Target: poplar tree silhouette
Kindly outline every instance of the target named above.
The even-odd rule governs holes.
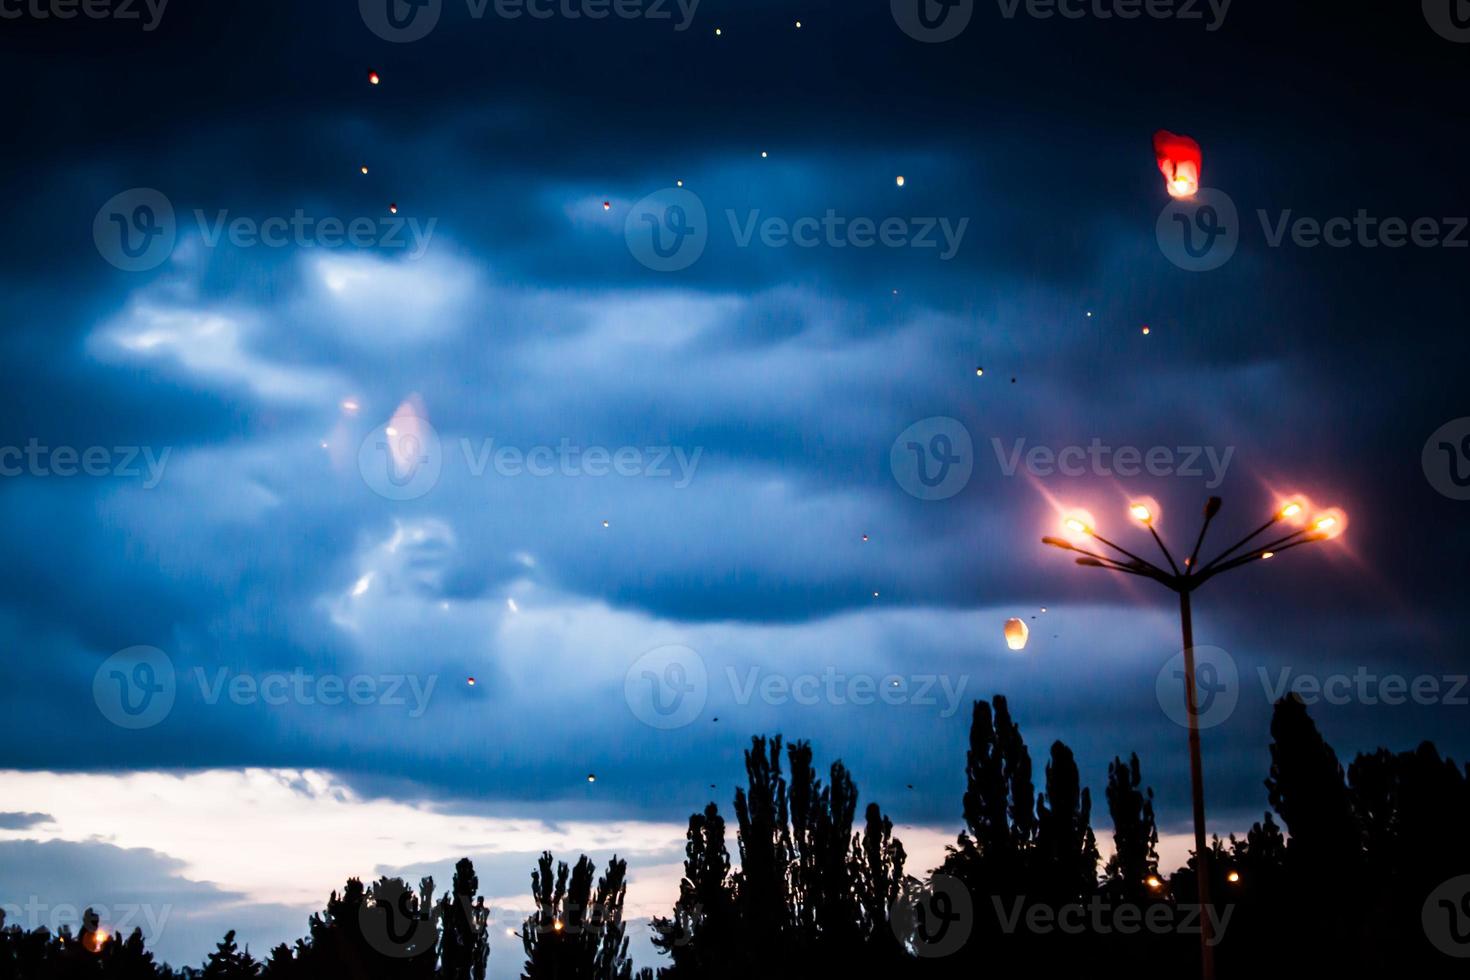
[[[439,940],[440,977],[444,980],[484,980],[489,954],[488,931],[488,911],[484,906],[482,897],[476,898],[479,885],[471,860],[465,858],[457,862],[450,893],[442,898],[435,912],[441,929]],[[422,883],[431,895],[433,885],[431,878]]]
[[[1143,787],[1139,757],[1134,753],[1126,765],[1119,757],[1109,764],[1106,798],[1114,828],[1114,853],[1109,857],[1105,870],[1107,892],[1119,900],[1140,903],[1147,901],[1152,893],[1146,882],[1158,873],[1158,835],[1153,804],[1153,789]]]
[[[713,801],[688,821],[683,881],[671,917],[655,919],[655,946],[668,957],[659,980],[803,980],[815,976],[932,980],[990,975],[1187,976],[1197,969],[1197,935],[1168,929],[1041,929],[1028,925],[1029,912],[1123,902],[1183,913],[1197,899],[1189,866],[1148,886],[1159,870],[1153,793],[1145,787],[1137,755],[1112,759],[1106,795],[1116,847],[1100,880],[1089,796],[1071,751],[1059,741],[1051,746],[1041,794],[1034,790],[1030,755],[1003,697],[974,704],[962,805],[965,825],[939,870],[967,884],[972,917],[963,946],[940,959],[922,959],[918,936],[895,933],[894,910],[910,908],[905,850],[877,803],[868,803],[857,827],[858,787],[840,761],[819,780],[809,743],[755,737],[745,755],[747,783],[734,794],[740,864],[732,866],[725,821]],[[1440,888],[1470,870],[1470,772],[1426,743],[1411,751],[1361,753],[1345,771],[1299,698],[1279,701],[1272,717],[1268,798],[1286,830],[1269,811],[1243,837],[1210,842],[1217,909],[1231,915],[1216,952],[1220,980],[1333,972],[1342,975],[1463,976],[1463,963],[1445,950],[1470,928],[1470,905]],[[257,962],[229,931],[201,968],[158,966],[137,928],[125,939],[112,935],[88,908],[77,932],[8,925],[0,905],[0,980],[484,980],[488,962],[488,918],[472,863],[459,861],[450,893],[434,903],[432,879],[422,879],[417,895],[397,878],[380,878],[368,889],[354,877],[307,921],[309,935]],[[524,980],[633,980],[623,917],[627,866],[614,857],[601,878],[584,855],[572,869],[545,852],[531,878],[537,911],[523,925]],[[375,933],[376,916],[390,912],[394,928]]]
[[[593,891],[594,864],[583,854],[571,870],[564,862],[557,863],[553,874],[553,855],[544,851],[532,876],[532,892],[537,911],[523,923],[522,936],[526,957],[523,980],[631,980],[632,970],[623,920],[623,908],[626,892],[626,862],[613,856]]]

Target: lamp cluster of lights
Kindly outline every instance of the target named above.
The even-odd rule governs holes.
[[[1098,534],[1093,516],[1084,510],[1070,510],[1062,516],[1063,538],[1047,537],[1042,542],[1052,546],[1079,553],[1078,564],[1153,578],[1175,588],[1192,588],[1213,576],[1253,561],[1268,560],[1292,548],[1318,541],[1337,539],[1347,530],[1347,514],[1339,508],[1315,510],[1305,497],[1295,496],[1282,500],[1271,518],[1249,535],[1202,567],[1198,563],[1198,554],[1210,523],[1221,507],[1219,498],[1211,498],[1205,510],[1205,522],[1191,555],[1184,559],[1182,570],[1157,532],[1161,509],[1153,498],[1134,499],[1127,507],[1128,518],[1151,533],[1168,565],[1168,570],[1157,566]],[[1278,525],[1290,525],[1294,530],[1261,544],[1247,547]],[[1097,541],[1115,554],[1087,551],[1082,545]]]

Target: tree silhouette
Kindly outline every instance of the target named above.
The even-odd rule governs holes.
[[[532,876],[532,892],[537,912],[523,923],[522,934],[526,958],[523,974],[524,980],[630,980],[632,968],[622,916],[626,889],[626,862],[613,857],[593,890],[594,863],[584,854],[570,870],[565,862],[557,863],[553,874],[553,855],[544,851]]]
[[[1110,816],[1114,826],[1114,850],[1105,868],[1107,891],[1121,900],[1141,903],[1148,899],[1152,891],[1146,883],[1158,874],[1158,835],[1153,804],[1153,789],[1143,787],[1139,757],[1134,753],[1127,764],[1117,757],[1109,766],[1106,793]]]
[[[813,976],[923,980],[1019,975],[1191,976],[1198,967],[1197,934],[1170,927],[1120,932],[1104,917],[1067,930],[1032,926],[1030,913],[1127,907],[1181,921],[1195,902],[1194,857],[1171,877],[1159,873],[1153,791],[1145,786],[1138,755],[1112,759],[1105,788],[1115,847],[1100,879],[1088,789],[1066,744],[1051,744],[1041,793],[1034,790],[1030,754],[1003,696],[973,706],[961,810],[965,825],[935,875],[950,875],[968,888],[969,918],[944,956],[929,959],[931,933],[912,931],[913,921],[954,911],[924,904],[941,892],[936,881],[927,893],[905,872],[907,854],[877,802],[868,802],[857,827],[858,786],[839,760],[819,779],[809,743],[756,736],[745,754],[746,784],[735,792],[739,863],[731,862],[725,821],[714,801],[688,819],[683,877],[671,916],[653,920],[662,980],[805,980]],[[1426,743],[1411,751],[1360,753],[1345,771],[1299,699],[1289,696],[1273,710],[1267,795],[1272,808],[1241,837],[1209,843],[1216,912],[1230,915],[1216,952],[1220,980],[1306,974],[1463,976],[1463,962],[1444,951],[1457,934],[1431,936],[1431,913],[1458,915],[1449,926],[1464,930],[1470,907],[1431,894],[1470,869],[1470,772]],[[433,879],[423,878],[416,893],[398,878],[379,877],[369,888],[353,877],[307,923],[308,935],[257,962],[229,931],[200,968],[158,966],[139,929],[121,939],[88,908],[77,931],[8,924],[0,907],[0,980],[484,980],[489,962],[488,913],[470,860],[458,861],[450,891],[435,903]],[[523,980],[634,980],[624,920],[628,865],[614,856],[601,876],[585,855],[571,868],[544,852],[531,879],[536,910],[522,925]]]
[[[247,950],[241,951],[235,943],[235,930],[229,930],[213,953],[209,954],[201,975],[204,980],[245,980],[259,976],[260,965]]]

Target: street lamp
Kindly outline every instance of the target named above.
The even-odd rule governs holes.
[[[1339,537],[1347,528],[1347,514],[1335,508],[1317,513],[1308,520],[1310,506],[1304,498],[1296,497],[1281,501],[1271,519],[1201,568],[1197,560],[1208,528],[1222,506],[1221,498],[1210,497],[1204,509],[1204,521],[1192,552],[1180,568],[1156,529],[1160,511],[1157,502],[1143,498],[1129,503],[1128,516],[1149,531],[1169,566],[1166,571],[1098,534],[1091,516],[1079,510],[1064,514],[1062,525],[1067,538],[1043,537],[1042,543],[1079,554],[1077,564],[1152,579],[1179,595],[1183,645],[1185,690],[1188,725],[1198,894],[1202,908],[1210,904],[1209,878],[1192,628],[1191,594],[1209,580],[1225,572],[1256,561],[1267,560],[1298,546]],[[1213,941],[1211,916],[1202,914],[1202,975],[1205,980],[1214,980]],[[1294,531],[1261,544],[1252,544],[1282,523],[1296,527]],[[1079,547],[1085,541],[1095,541],[1120,557]]]

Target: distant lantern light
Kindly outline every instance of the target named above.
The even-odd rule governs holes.
[[[589,773],[586,778],[588,783],[594,783],[597,781],[597,777],[595,773]]]
[[[1232,870],[1227,874],[1227,881],[1233,884],[1238,883],[1241,879],[1239,872]]]
[[[398,212],[398,207],[395,201],[394,203],[390,203],[389,208],[390,214],[396,215]]]
[[[466,678],[467,687],[468,686],[472,687],[476,685],[476,679],[473,675]]]
[[[368,78],[371,85],[379,85],[381,80],[379,74],[375,71],[370,71]]]
[[[1142,335],[1147,336],[1151,334],[1151,328],[1147,325],[1143,325],[1141,329]]]
[[[976,377],[983,377],[984,373],[984,369],[983,366],[977,366],[975,370]]]
[[[902,175],[896,176],[896,185],[901,188],[905,186],[906,178]]]
[[[610,527],[610,522],[607,520],[602,520],[602,527],[606,529]]]
[[[802,27],[802,22],[798,20],[795,24],[796,29],[801,29]]]
[[[761,156],[764,160],[765,159],[769,157],[768,151],[762,151]]]
[[[722,28],[716,28],[714,32],[716,36],[722,36]]]
[[[602,206],[603,206],[604,211],[610,211],[612,206],[610,201],[604,201]]]
[[[365,165],[360,166],[360,170],[363,175],[367,175],[369,172],[369,168]]]
[[[1271,551],[1266,551],[1260,555],[1262,560],[1269,560],[1275,556],[1275,552]]]
[[[1202,163],[1202,153],[1199,145],[1194,139],[1164,130],[1159,130],[1154,134],[1153,141],[1157,164],[1165,178],[1167,191],[1173,197],[1182,199],[1194,197],[1199,192]]]
[[[1147,878],[1145,884],[1152,890],[1158,890],[1163,887],[1163,883],[1161,879],[1155,875]]]
[[[684,182],[681,178],[676,181],[676,186],[681,188],[684,186]]]
[[[1008,647],[1013,651],[1020,651],[1026,648],[1029,638],[1029,628],[1025,622],[1018,618],[1011,618],[1005,623],[1004,634]]]
[[[553,930],[560,933],[563,929],[563,924],[561,920],[555,920],[553,923]]]
[[[869,541],[869,535],[867,534],[863,534],[862,537],[862,541],[865,542]]]

